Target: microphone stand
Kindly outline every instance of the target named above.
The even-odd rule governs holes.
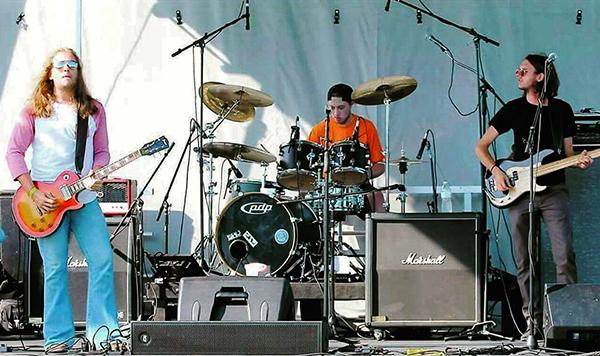
[[[324,157],[323,174],[324,178],[323,191],[323,218],[322,235],[324,239],[323,250],[323,255],[325,260],[323,264],[324,272],[323,308],[323,320],[329,325],[329,329],[335,334],[334,305],[334,279],[332,275],[333,271],[333,259],[330,255],[333,245],[333,241],[330,241],[329,215],[329,200],[330,164],[330,154],[329,150],[330,144],[329,129],[330,121],[330,110],[326,108],[325,131],[325,142]]]
[[[196,40],[184,47],[179,49],[170,55],[171,57],[175,57],[190,48],[195,47],[200,47],[200,88],[202,88],[204,81],[204,66],[205,48],[208,43],[214,39],[225,29],[235,24],[244,19],[249,18],[249,14],[246,13],[227,23],[209,33],[205,33],[202,37]],[[201,156],[199,167],[199,175],[200,197],[199,201],[200,211],[200,254],[201,262],[205,262],[204,249],[205,242],[204,225],[204,183],[203,179],[204,169],[204,161]],[[200,99],[200,116],[198,121],[201,128],[204,124],[203,118],[204,106],[203,90],[199,91]],[[203,144],[203,138],[201,134],[198,138],[199,147],[202,148]]]
[[[429,139],[426,142],[426,148],[428,152],[430,164],[431,177],[432,185],[432,201],[431,203],[432,213],[438,213],[438,200],[437,185],[437,181],[435,171],[435,161],[433,155],[431,151],[431,145]]]
[[[533,258],[533,250],[534,246],[538,246],[537,239],[539,238],[534,231],[534,204],[535,192],[534,169],[534,144],[535,128],[539,125],[539,135],[541,132],[541,124],[543,104],[546,99],[547,79],[552,67],[545,63],[544,68],[544,78],[543,89],[538,99],[538,103],[532,124],[530,128],[525,150],[529,155],[529,199],[528,212],[529,218],[528,241],[529,269],[529,296],[527,325],[530,332],[527,339],[527,347],[531,350],[540,348],[535,337],[536,327],[534,320],[535,307],[534,302],[534,281],[535,275],[534,270],[537,266],[537,261],[539,261],[539,255],[536,250],[536,259]]]
[[[489,44],[499,47],[500,43],[478,32],[473,28],[466,27],[439,16],[424,8],[420,8],[404,0],[394,0],[435,19],[446,25],[456,28],[472,36],[475,48],[476,68],[474,72],[482,85],[477,87],[478,104],[479,138],[483,137],[489,120],[488,115],[487,99],[486,90],[490,90],[495,97],[504,105],[504,103],[485,79],[485,74],[481,69],[481,49],[480,45],[482,40]],[[480,171],[480,184],[482,192],[482,228],[484,232],[487,228],[487,196],[483,193],[485,186],[485,179],[486,171],[485,167],[481,166]],[[487,328],[487,295],[484,295],[484,303],[482,312],[483,328],[480,333],[486,336]],[[487,291],[487,268],[484,272],[484,291]],[[486,260],[488,252],[486,250]]]
[[[116,248],[112,246],[114,252],[122,259],[133,266],[135,282],[135,305],[132,306],[132,314],[138,317],[143,313],[142,305],[145,297],[144,293],[143,282],[144,258],[145,254],[143,242],[143,207],[144,203],[142,197],[150,183],[174,147],[175,143],[173,142],[150,176],[125,215],[120,221],[109,239],[111,243],[123,229],[126,220],[131,216],[132,224],[137,229],[134,231],[133,261]]]

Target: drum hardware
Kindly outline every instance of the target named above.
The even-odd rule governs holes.
[[[390,143],[389,134],[389,122],[390,106],[391,102],[401,99],[409,95],[416,89],[417,85],[416,79],[406,76],[389,76],[375,79],[364,83],[358,86],[353,92],[351,97],[354,102],[365,105],[378,105],[383,104],[385,107],[385,146],[384,152],[385,162],[385,185],[389,186],[389,159],[390,161],[389,148]],[[389,189],[385,195],[384,209],[388,212],[390,207],[389,198]]]
[[[404,186],[406,183],[406,179],[405,177],[409,166],[411,165],[423,163],[425,161],[417,160],[411,160],[407,158],[404,154],[404,150],[401,150],[401,157],[398,159],[390,161],[390,164],[394,164],[398,166],[400,173],[400,184]],[[400,200],[401,206],[401,213],[406,213],[406,201],[407,195],[405,190],[401,190],[397,198]]]

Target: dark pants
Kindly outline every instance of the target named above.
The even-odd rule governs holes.
[[[568,200],[568,191],[566,185],[562,184],[548,187],[544,192],[536,194],[534,201],[534,216],[535,232],[534,244],[539,243],[539,234],[540,218],[544,221],[551,243],[553,258],[556,267],[557,283],[577,283],[577,276],[575,254],[573,250],[573,238],[572,227],[569,215]],[[523,302],[523,314],[528,318],[529,290],[529,266],[528,243],[529,217],[528,210],[529,200],[527,194],[509,208],[511,220],[513,245],[517,264],[517,278]],[[534,266],[534,297],[533,295],[535,321],[540,325],[542,312],[540,293],[540,286],[541,278],[539,266],[538,246],[533,246],[532,251]]]

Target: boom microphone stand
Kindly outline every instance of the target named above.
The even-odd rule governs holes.
[[[216,29],[209,33],[205,33],[202,37],[194,41],[183,48],[181,48],[170,55],[175,57],[188,49],[196,46],[200,48],[200,89],[204,84],[204,66],[205,48],[208,43],[214,39],[225,29],[235,24],[244,19],[249,19],[250,17],[248,10],[243,16],[240,11],[240,13],[237,18]],[[200,257],[203,263],[205,258],[204,253],[205,238],[204,229],[204,184],[203,180],[204,168],[204,160],[200,159],[199,165],[200,177],[199,186],[200,184],[200,196],[199,203],[201,215],[200,218]],[[199,123],[200,127],[203,127],[204,96],[202,90],[200,90],[200,112]],[[200,149],[203,145],[203,138],[201,134],[198,139]],[[245,29],[249,29],[248,24]]]

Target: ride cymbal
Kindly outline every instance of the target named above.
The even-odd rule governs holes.
[[[232,103],[237,100],[243,105],[247,105],[255,107],[264,107],[272,105],[273,103],[271,96],[261,91],[254,89],[237,85],[216,84],[210,87],[208,90],[213,96],[227,102]]]
[[[386,96],[390,99],[391,102],[401,99],[411,94],[417,88],[417,81],[415,78],[407,76],[389,76],[375,79],[361,84],[352,92],[351,99],[358,104],[367,105],[378,105],[383,104]]]
[[[218,115],[226,114],[229,108],[233,105],[233,101],[231,102],[222,99],[213,95],[209,90],[209,89],[219,85],[226,85],[219,82],[205,82],[200,90],[202,93],[203,103],[213,112]],[[254,106],[243,104],[239,104],[224,118],[236,122],[246,122],[252,120],[255,116],[255,110]]]
[[[271,163],[275,161],[276,157],[270,153],[262,149],[238,143],[222,142],[211,142],[203,145],[203,150],[212,154],[217,157],[221,157],[239,161],[254,163]]]

